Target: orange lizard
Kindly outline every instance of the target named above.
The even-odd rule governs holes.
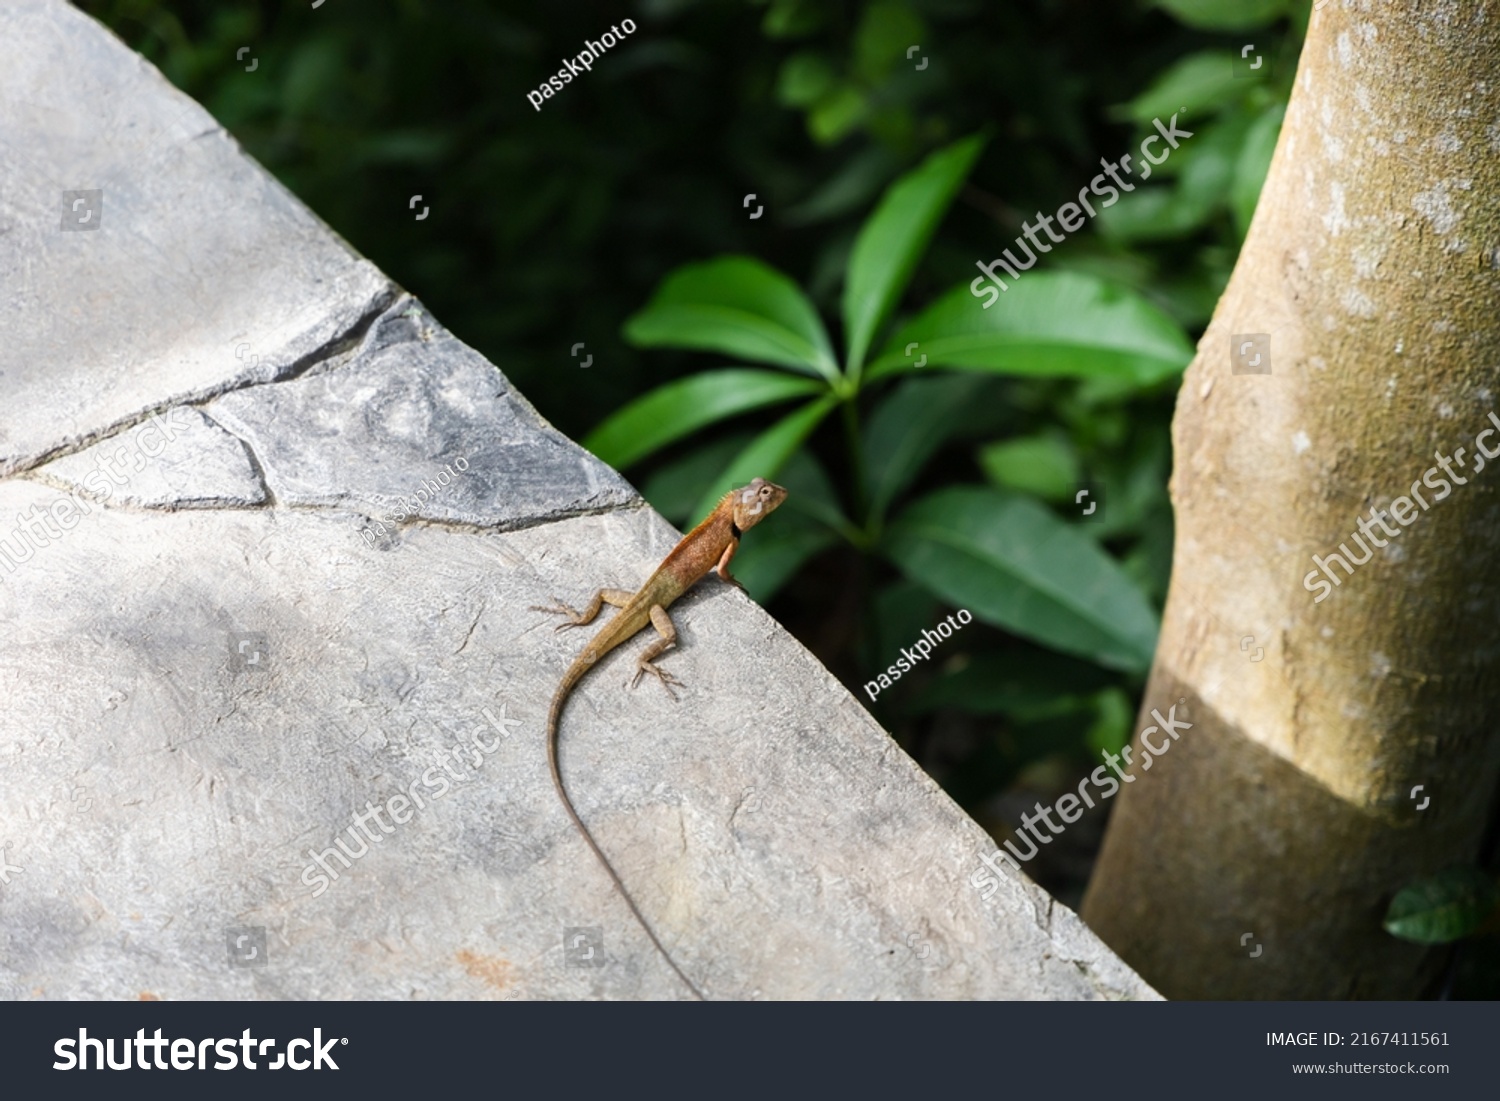
[[[614,868],[578,814],[563,783],[558,764],[558,741],[560,721],[572,688],[599,660],[650,624],[660,636],[638,657],[632,689],[646,673],[654,674],[673,698],[672,686],[683,687],[682,682],[653,661],[676,644],[676,631],[666,609],[709,572],[744,590],[727,570],[744,532],[763,520],[787,498],[786,489],[757,477],[748,486],[728,492],[705,520],[683,537],[637,593],[607,588],[597,591],[582,614],[555,599],[554,606],[535,606],[531,609],[569,617],[557,630],[587,625],[597,617],[605,603],[621,609],[585,647],[564,675],[551,704],[547,735],[549,765],[555,789],[567,813],[613,881],[616,888],[661,955],[700,1001],[704,996],[673,959],[642,914]]]

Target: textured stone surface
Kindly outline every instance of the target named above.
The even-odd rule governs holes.
[[[206,406],[210,415],[246,441],[258,456],[275,499],[289,505],[331,505],[363,510],[385,521],[407,516],[479,526],[513,526],[584,510],[618,506],[634,501],[637,495],[619,475],[591,459],[563,436],[542,427],[536,413],[486,360],[432,324],[415,305],[395,308],[370,329],[360,350],[341,369],[321,371],[282,385],[254,387],[225,395]]]
[[[155,420],[163,426],[154,433],[147,431],[154,422],[149,418],[136,429],[61,458],[32,472],[34,477],[66,491],[80,490],[92,499],[142,507],[159,508],[259,505],[267,498],[246,446],[194,407],[171,407]]]
[[[400,295],[239,154],[206,117],[91,21],[60,4],[20,3],[0,11],[0,133],[25,155],[0,159],[7,250],[0,261],[0,324],[26,336],[4,352],[0,497],[0,859],[0,996],[8,998],[675,998],[684,994],[559,808],[547,774],[543,724],[554,685],[583,640],[529,607],[556,597],[578,603],[596,586],[637,587],[677,537],[616,474],[555,433],[495,370]],[[639,642],[612,656],[580,686],[563,731],[562,763],[579,807],[679,962],[713,998],[1153,998],[1152,992],[1068,912],[1023,877],[1006,878],[987,902],[969,882],[990,842],[798,643],[742,594],[710,580],[674,607],[682,645],[663,660],[688,685],[675,702],[653,684],[624,689]],[[55,188],[105,186],[104,230],[59,231]],[[369,524],[461,458],[468,466],[375,542]],[[143,444],[151,409],[188,426],[162,448]],[[603,934],[592,960],[571,959],[564,938],[574,928]],[[202,309],[151,302],[152,289],[202,299]],[[119,456],[121,472],[99,493],[100,456]],[[247,342],[258,365],[223,351]]]
[[[378,270],[354,254],[236,144],[201,107],[174,91],[160,74],[87,17],[63,3],[20,0],[0,5],[0,294],[0,387],[0,474],[139,418],[143,412],[286,374],[363,323],[396,292]],[[102,191],[102,206],[74,211],[65,191]],[[94,229],[62,229],[65,220],[87,215]]]

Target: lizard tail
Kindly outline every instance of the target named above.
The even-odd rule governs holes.
[[[698,1000],[706,1000],[705,996],[674,960],[638,907],[613,866],[579,815],[568,794],[560,773],[558,761],[558,739],[561,717],[572,687],[590,666],[579,661],[569,670],[553,699],[549,715],[547,739],[548,761],[555,788],[568,815],[612,880],[620,895],[661,955]]]

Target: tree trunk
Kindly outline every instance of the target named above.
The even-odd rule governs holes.
[[[1405,883],[1477,857],[1500,770],[1496,725],[1500,613],[1500,469],[1485,470],[1475,440],[1500,420],[1500,2],[1337,1],[1314,13],[1282,134],[1248,239],[1181,391],[1174,421],[1176,552],[1161,641],[1137,729],[1173,704],[1194,724],[1121,793],[1082,913],[1107,942],[1165,995],[1180,998],[1409,998],[1431,992],[1447,953],[1398,941],[1381,929],[1385,907]],[[1233,374],[1234,357],[1251,334],[1268,334],[1271,374]],[[1500,457],[1500,430],[1479,443]]]

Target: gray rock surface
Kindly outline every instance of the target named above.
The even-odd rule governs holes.
[[[0,383],[8,400],[0,428],[0,475],[90,441],[162,407],[162,399],[195,400],[236,386],[282,378],[365,325],[396,293],[379,271],[356,255],[239,147],[204,109],[172,88],[161,74],[98,25],[63,3],[23,0],[0,5],[0,168],[6,187],[0,194],[0,332],[5,334]]]
[[[95,23],[62,3],[30,1],[0,7],[0,299],[0,423],[0,699],[0,996],[8,998],[677,998],[684,994],[559,809],[548,776],[542,735],[552,689],[583,640],[529,606],[640,583],[677,536],[616,474],[553,431],[493,367],[446,332],[238,151],[211,119]],[[709,580],[674,608],[682,645],[663,660],[688,685],[675,703],[653,685],[624,689],[637,643],[614,655],[580,686],[564,727],[562,761],[578,805],[676,958],[713,998],[1152,998],[1156,995],[1063,907],[1018,875],[984,901],[969,879],[993,845],[794,638],[742,594]],[[99,229],[60,229],[65,190],[104,189]]]
[[[30,471],[31,477],[69,493],[78,491],[97,501],[154,508],[185,507],[248,506],[264,503],[267,494],[245,445],[193,406],[174,406],[152,421],[149,417],[130,433],[122,433]],[[119,472],[111,479],[111,468]]]

